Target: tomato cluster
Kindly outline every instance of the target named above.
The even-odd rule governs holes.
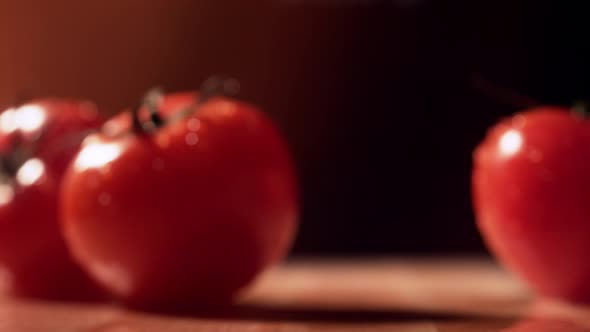
[[[228,303],[265,268],[283,258],[290,248],[298,224],[298,203],[296,173],[286,145],[273,123],[253,105],[226,96],[232,81],[216,79],[203,86],[200,93],[182,93],[165,95],[153,90],[138,107],[125,111],[103,123],[92,104],[79,101],[43,100],[26,104],[3,112],[0,118],[0,264],[8,278],[11,292],[18,295],[64,299],[101,298],[105,293],[133,307],[166,308],[224,305]]]
[[[0,113],[0,278],[14,295],[54,299],[99,300],[112,297],[132,307],[168,310],[226,305],[264,269],[282,259],[288,252],[298,225],[298,192],[295,170],[286,145],[273,123],[254,106],[227,96],[234,85],[230,80],[212,79],[197,93],[166,94],[154,89],[139,106],[124,111],[106,122],[101,119],[95,105],[87,101],[56,99],[36,100]],[[590,301],[590,265],[585,263],[585,254],[590,248],[590,124],[585,115],[560,107],[541,107],[518,113],[494,126],[474,153],[472,191],[477,224],[489,247],[498,259],[542,294],[578,301]]]
[[[70,257],[59,226],[58,194],[63,174],[69,161],[76,153],[82,140],[88,131],[100,125],[101,121],[95,106],[89,102],[66,100],[47,99],[32,102],[19,107],[6,110],[0,116],[0,261],[5,282],[13,293],[20,295],[48,298],[94,298],[101,293],[77,264]]]

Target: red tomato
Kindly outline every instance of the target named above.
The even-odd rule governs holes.
[[[226,304],[263,269],[283,257],[289,248],[296,229],[298,212],[295,173],[286,145],[271,122],[253,106],[227,98],[214,98],[197,108],[195,94],[177,94],[163,97],[156,110],[165,120],[154,131],[130,133],[131,113],[125,113],[105,124],[104,133],[88,138],[66,177],[62,194],[64,225],[67,240],[78,261],[117,297],[133,307],[174,310],[180,308]]]
[[[577,301],[590,301],[590,264],[587,259],[587,254],[590,250],[590,122],[581,116],[562,108],[554,107],[540,107],[517,115],[510,119],[501,122],[490,131],[487,137],[474,153],[473,188],[474,207],[480,230],[493,253],[510,269],[529,282],[532,288],[546,295]]]
[[[100,121],[95,107],[92,103],[66,100],[48,99],[26,104],[3,112],[0,116],[0,266],[9,284],[9,291],[16,295],[58,299],[85,299],[98,297],[100,290],[72,259],[68,252],[59,228],[58,215],[58,197],[60,182],[68,162],[73,158],[89,129],[98,128]]]
[[[565,316],[564,319],[546,318],[534,318],[526,319],[515,324],[501,331],[507,332],[554,332],[558,331],[571,332],[589,332],[588,326],[583,324],[583,320],[578,324],[575,319],[567,319]]]

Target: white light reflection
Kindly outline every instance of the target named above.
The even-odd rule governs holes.
[[[25,186],[31,185],[37,181],[41,178],[45,171],[45,165],[40,159],[34,158],[28,160],[21,166],[17,172],[16,177],[17,182],[22,185]]]
[[[11,108],[6,110],[0,114],[0,131],[4,133],[10,133],[14,131],[17,127],[16,118],[15,113],[16,113],[14,108]]]
[[[19,129],[25,132],[32,132],[38,130],[42,126],[46,119],[46,114],[43,108],[39,106],[35,105],[24,105],[16,110],[16,123]]]
[[[12,201],[12,200],[14,196],[14,190],[11,185],[4,184],[0,184],[0,206],[7,204]]]
[[[90,168],[98,168],[104,166],[114,160],[121,154],[122,150],[121,144],[113,143],[91,143],[83,148],[78,155],[74,164],[77,170],[81,171]]]
[[[522,136],[519,131],[513,129],[509,130],[503,134],[499,141],[499,149],[501,154],[506,156],[510,156],[515,154],[521,149],[523,142]]]

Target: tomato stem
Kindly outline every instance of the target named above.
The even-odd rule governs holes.
[[[140,104],[132,110],[132,114],[133,128],[134,132],[139,133],[148,133],[153,131],[163,126],[165,123],[164,119],[161,116],[158,111],[158,105],[160,101],[163,97],[163,93],[162,89],[158,88],[154,88],[148,91]],[[140,111],[145,107],[149,113],[149,122],[145,123],[141,121],[140,116]]]
[[[581,101],[579,102],[578,102],[573,106],[572,111],[578,116],[584,118],[588,118],[590,115],[589,111],[588,110],[588,106],[587,102]]]
[[[240,84],[236,79],[223,76],[214,76],[207,79],[201,86],[195,99],[195,103],[184,110],[174,114],[168,121],[175,122],[187,117],[195,112],[204,104],[211,99],[220,96],[234,96],[240,91]]]
[[[500,86],[480,75],[474,75],[471,79],[470,83],[472,88],[486,96],[493,99],[497,102],[520,109],[540,106],[542,103],[538,100],[529,96],[508,88]]]
[[[28,159],[31,154],[26,147],[23,147],[21,143],[13,141],[7,153],[0,154],[0,173],[6,177],[11,178],[15,176],[18,170]]]
[[[0,179],[11,177],[13,177],[16,173],[17,168],[15,166],[12,160],[9,155],[2,154],[1,156],[0,154]],[[1,184],[4,181],[0,181]]]
[[[132,110],[133,132],[141,134],[149,134],[168,124],[176,122],[192,114],[197,111],[199,107],[214,97],[223,96],[233,96],[239,92],[240,87],[239,82],[235,79],[224,76],[213,76],[206,80],[201,86],[195,103],[165,119],[160,114],[159,109],[159,105],[164,95],[163,90],[159,88],[151,89],[145,96],[140,104]],[[143,122],[140,118],[140,111],[145,107],[149,113],[149,122]]]

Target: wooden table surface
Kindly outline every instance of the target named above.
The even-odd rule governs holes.
[[[185,316],[158,315],[128,311],[112,305],[99,305],[27,301],[5,298],[0,299],[0,332],[144,332],[199,331],[222,332],[242,331],[257,332],[283,331],[287,332],[340,331],[447,332],[480,331],[537,332],[552,331],[590,331],[590,309],[533,298],[521,284],[488,260],[479,258],[443,259],[390,259],[323,260],[293,260],[266,273],[246,292],[232,313],[209,315],[198,314]]]

